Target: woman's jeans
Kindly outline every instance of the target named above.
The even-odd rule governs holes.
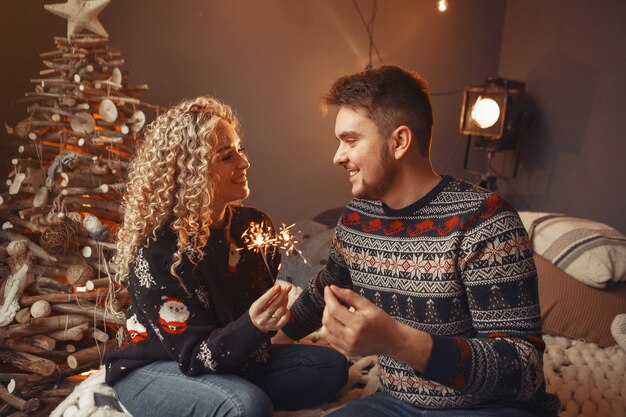
[[[265,376],[257,385],[240,377],[229,374],[207,374],[191,377],[181,373],[175,361],[159,361],[133,371],[114,386],[122,403],[134,417],[271,417],[274,409],[292,410],[313,407],[330,400],[343,388],[347,381],[348,363],[344,356],[332,349],[317,346],[316,345],[273,345]]]
[[[434,410],[420,409],[391,396],[383,392],[378,392],[356,401],[349,403],[344,407],[336,411],[327,414],[326,417],[536,417],[536,415],[528,411],[510,408],[464,409],[448,409]]]

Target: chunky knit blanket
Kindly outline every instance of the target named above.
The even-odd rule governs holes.
[[[617,345],[602,349],[594,344],[561,337],[543,335],[547,348],[544,355],[544,371],[546,378],[548,391],[557,394],[562,404],[559,417],[585,416],[590,417],[626,417],[626,352]],[[102,369],[78,386],[71,395],[66,398],[51,415],[51,417],[133,417],[118,403],[114,390],[104,383],[104,371]],[[353,400],[358,399],[377,391],[380,387],[377,376],[378,368],[374,355],[360,358],[352,358],[348,383],[336,400],[328,403],[319,408],[291,412],[277,411],[274,417],[321,417]],[[303,343],[325,344],[314,334]]]

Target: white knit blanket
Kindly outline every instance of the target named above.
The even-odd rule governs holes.
[[[594,344],[565,338],[543,335],[547,347],[544,357],[544,371],[547,382],[547,390],[558,395],[563,405],[559,417],[626,417],[626,379],[625,375],[626,353],[617,345],[603,349]],[[50,417],[133,417],[120,406],[113,390],[104,383],[104,372],[103,368],[82,383],[56,408]],[[276,411],[273,417],[321,417],[353,400],[369,395],[379,389],[377,374],[378,368],[374,356],[369,356],[354,360],[351,366],[348,383],[335,402],[327,403],[323,407],[295,412]],[[323,342],[313,338],[309,342],[318,344]]]

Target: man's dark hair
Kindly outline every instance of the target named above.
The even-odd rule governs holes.
[[[425,157],[429,156],[433,120],[428,83],[416,73],[396,66],[387,65],[373,69],[339,78],[332,86],[330,92],[322,98],[322,105],[327,106],[340,106],[361,107],[365,108],[376,125],[381,135],[388,136],[393,130],[402,125],[409,127],[416,138],[421,155]]]

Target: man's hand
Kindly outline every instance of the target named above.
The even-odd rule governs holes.
[[[383,310],[368,300],[360,296],[351,290],[331,285],[326,287],[324,291],[325,307],[322,319],[322,337],[334,348],[346,356],[361,356],[379,354],[390,356],[407,364],[420,371],[424,369],[432,348],[432,340],[428,334],[398,322]]]
[[[325,287],[324,296],[326,305],[322,316],[322,337],[337,350],[347,356],[363,356],[373,354],[386,354],[391,338],[397,331],[398,322],[374,304],[350,290],[331,285]]]

